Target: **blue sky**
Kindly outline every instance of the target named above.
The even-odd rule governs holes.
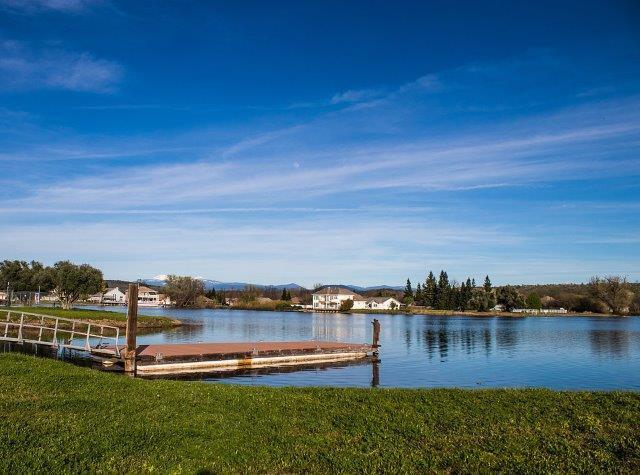
[[[634,1],[572,2],[119,2],[104,0],[0,0],[0,258],[54,261],[67,258],[101,267],[107,277],[129,279],[172,273],[260,283],[301,283],[403,284],[404,279],[422,280],[428,269],[447,269],[453,279],[491,275],[496,283],[587,281],[591,275],[616,273],[640,280],[640,7]]]

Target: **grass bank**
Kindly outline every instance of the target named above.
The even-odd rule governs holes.
[[[126,314],[120,312],[116,312],[104,310],[74,309],[66,310],[66,309],[47,307],[10,307],[11,311],[42,314],[65,318],[98,323],[126,328]],[[180,321],[169,317],[149,316],[138,315],[138,328],[164,328],[182,325]],[[6,309],[0,309],[0,318],[6,317]]]
[[[63,472],[199,472],[311,472],[315,473],[392,472],[489,472],[498,470],[516,472],[638,472],[640,468],[640,393],[558,392],[543,390],[406,390],[246,387],[173,381],[139,380],[77,367],[57,361],[16,354],[0,354],[0,412],[0,473]]]

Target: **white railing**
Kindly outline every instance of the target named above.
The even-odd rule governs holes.
[[[20,343],[28,343],[56,348],[67,348],[80,351],[120,357],[119,336],[120,329],[118,327],[76,320],[53,316],[19,311],[5,310],[0,309],[0,317],[5,314],[5,318],[0,320],[0,341],[4,341]]]

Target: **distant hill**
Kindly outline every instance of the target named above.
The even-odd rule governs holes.
[[[343,287],[351,290],[355,292],[364,292],[380,290],[391,290],[396,291],[403,290],[405,286],[395,286],[381,285],[364,287],[348,284],[327,284],[322,286],[319,288],[334,287]]]
[[[274,288],[278,290],[286,289],[289,290],[302,290],[305,288],[295,283],[271,285],[264,285],[241,282],[226,282],[196,277],[198,279],[202,281],[206,290],[210,290],[214,288],[217,290],[229,291],[234,290],[243,290],[250,286],[261,289],[270,288]],[[164,286],[168,275],[159,275],[152,278],[145,279],[141,279],[140,282],[150,286],[159,287]]]
[[[224,291],[241,291],[250,286],[260,289],[274,288],[280,291],[284,289],[296,291],[297,290],[306,290],[306,288],[296,283],[274,284],[256,284],[244,282],[227,282],[210,279],[206,279],[201,277],[195,277],[202,281],[206,290],[214,289]],[[335,286],[345,287],[359,293],[388,290],[391,291],[399,291],[403,290],[404,286],[398,286],[378,285],[366,287],[348,284],[327,284],[322,287]],[[136,282],[159,289],[165,285],[168,276],[163,274],[150,278],[140,279]],[[130,282],[129,281],[114,279],[107,279],[106,282],[108,287],[117,287],[126,288]]]

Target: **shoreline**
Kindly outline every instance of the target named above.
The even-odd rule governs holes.
[[[18,313],[22,312],[72,319],[81,323],[112,326],[122,329],[126,328],[126,313],[103,310],[98,310],[82,308],[64,309],[57,307],[8,307],[0,308],[0,316],[4,316],[7,311]],[[145,315],[138,313],[137,327],[144,330],[157,329],[165,329],[178,327],[184,325],[183,321],[167,316],[153,316]]]
[[[355,314],[391,315],[454,316],[485,317],[592,317],[625,317],[636,316],[631,314],[625,315],[618,315],[602,313],[584,312],[552,313],[541,314],[517,312],[490,312],[468,311],[442,310],[422,310],[418,311],[404,310],[355,309],[344,312],[319,312],[309,309],[291,309],[265,308],[245,306],[217,306],[215,307],[193,307],[188,309],[193,310],[201,309],[220,310],[243,311],[282,312],[311,313],[344,314],[342,315]]]

